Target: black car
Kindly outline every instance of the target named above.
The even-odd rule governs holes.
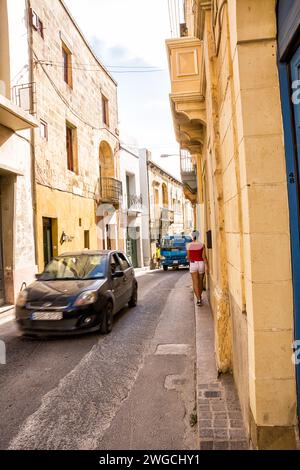
[[[137,303],[138,286],[133,267],[124,253],[120,251],[92,251],[88,250],[83,252],[67,253],[54,258],[46,267],[43,273],[37,275],[37,281],[28,287],[19,294],[16,306],[16,320],[19,328],[24,334],[35,335],[61,335],[59,334],[99,331],[104,334],[108,334],[112,329],[114,314],[128,304],[133,308]]]

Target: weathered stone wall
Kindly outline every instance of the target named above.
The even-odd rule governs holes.
[[[55,199],[57,206],[64,203],[66,194],[73,195],[74,204],[82,208],[81,217],[90,219],[89,211],[93,205],[93,201],[99,194],[99,150],[101,142],[105,141],[109,145],[113,158],[112,174],[119,179],[119,144],[116,132],[118,125],[117,100],[117,85],[96,59],[60,0],[31,0],[31,6],[43,22],[44,28],[44,40],[37,31],[32,30],[32,44],[34,67],[34,81],[36,85],[36,103],[37,117],[48,123],[48,140],[42,139],[38,130],[35,134],[36,182],[49,190],[42,191],[49,204],[53,206],[53,190],[57,190]],[[67,170],[66,133],[66,121],[77,128],[78,168],[77,173]],[[63,76],[62,40],[72,52],[72,87],[65,83]],[[109,101],[109,129],[102,122],[102,107],[101,92]],[[70,230],[79,244],[74,243],[74,248],[82,248],[80,231],[74,231],[76,223],[72,229],[66,226],[65,231]],[[42,241],[39,237],[39,266],[43,264]],[[80,198],[87,198],[87,206],[81,205]],[[40,225],[42,215],[47,216],[46,212],[37,214]],[[96,224],[92,230],[96,233]]]
[[[5,299],[7,303],[14,303],[23,283],[30,284],[34,279],[34,275],[36,271],[32,200],[32,163],[30,139],[30,131],[26,130],[15,133],[6,127],[0,126],[0,175],[1,197],[1,222],[3,257],[3,264],[5,287]],[[6,16],[1,16],[1,23],[6,22],[8,28],[3,30],[7,36],[5,40],[7,47],[7,55],[1,55],[1,67],[5,65],[7,81],[6,96],[14,99],[13,87],[18,83],[29,83],[29,61],[25,9],[25,0],[11,0],[7,2]],[[1,88],[0,93],[6,91]]]
[[[120,151],[120,174],[123,187],[123,200],[122,204],[123,218],[123,222],[120,235],[123,239],[123,246],[127,253],[127,248],[126,244],[127,238],[127,227],[138,229],[139,233],[137,241],[137,257],[138,267],[144,267],[143,254],[143,244],[142,221],[142,207],[135,206],[133,205],[133,211],[128,216],[128,208],[127,198],[128,196],[127,191],[126,176],[129,175],[134,183],[130,189],[130,195],[141,196],[140,167],[139,148],[134,140],[127,137],[125,141],[131,143],[123,146]],[[147,207],[147,200],[142,201],[144,207],[146,205],[145,210]],[[140,209],[140,212],[136,211],[134,209]]]
[[[213,232],[213,248],[210,252],[210,296],[215,319],[217,364],[220,370],[232,368],[238,390],[244,416],[254,446],[260,448],[289,448],[295,446],[296,402],[295,371],[291,358],[291,346],[293,339],[293,318],[289,228],[284,147],[276,53],[276,18],[275,1],[243,0],[220,1],[214,2],[214,10],[205,10],[205,25],[202,29],[205,60],[206,100],[206,129],[207,139],[200,162],[204,176],[205,224]],[[189,18],[188,23],[194,32],[193,19]],[[276,249],[280,249],[280,256],[276,256]]]
[[[171,235],[181,233],[184,229],[184,216],[185,212],[184,208],[184,204],[186,200],[183,191],[183,185],[167,174],[166,172],[162,171],[156,166],[150,163],[148,166],[149,192],[150,206],[150,224],[155,222],[155,218],[160,217],[160,212],[163,205],[163,194],[162,187],[164,183],[167,187],[168,199],[168,208],[170,211],[174,211],[174,222],[170,226],[168,232]],[[158,190],[158,204],[155,203],[155,190]],[[152,256],[155,252],[155,243],[152,243]],[[190,217],[193,214],[189,213]]]

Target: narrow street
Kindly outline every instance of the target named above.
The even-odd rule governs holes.
[[[12,322],[0,327],[0,339],[5,341],[7,348],[7,365],[0,368],[0,449],[162,449],[196,449],[196,429],[190,425],[195,403],[195,334],[194,315],[190,277],[187,270],[165,272],[161,271],[151,272],[138,277],[139,287],[139,302],[136,308],[122,310],[115,318],[113,331],[109,336],[91,335],[60,339],[29,340],[21,337]]]

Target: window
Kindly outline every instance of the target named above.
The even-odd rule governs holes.
[[[44,38],[44,29],[43,24],[39,17],[35,11],[31,9],[30,12],[30,21],[31,27],[39,33],[42,38]]]
[[[45,121],[41,120],[40,121],[40,135],[42,139],[47,140],[48,140],[48,125]]]
[[[113,254],[111,257],[110,265],[111,269],[111,273],[114,274],[116,272],[122,271],[122,268],[119,259],[116,254]]]
[[[63,74],[64,80],[71,88],[72,86],[72,54],[64,42],[62,42],[62,46],[63,66]]]
[[[135,176],[131,174],[126,173],[126,184],[127,204],[127,209],[129,209],[133,206],[137,204],[136,198],[137,200],[136,193],[135,180]]]
[[[67,168],[71,171],[77,173],[77,131],[75,127],[68,123],[66,125],[66,139],[67,161]]]
[[[104,124],[108,126],[109,126],[109,103],[107,98],[102,94],[102,119]]]
[[[90,232],[87,230],[85,230],[84,233],[84,248],[86,249],[90,249]]]
[[[120,252],[118,252],[118,255],[120,259],[122,268],[124,270],[128,269],[130,266],[130,264],[124,254]]]
[[[79,255],[69,256],[60,256],[55,258],[47,264],[46,268],[41,275],[41,280],[60,280],[70,278],[79,280],[86,279],[103,279],[107,261],[107,255],[103,254],[98,255],[80,254]]]

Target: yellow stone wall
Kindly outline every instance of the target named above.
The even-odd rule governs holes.
[[[278,72],[276,58],[276,0],[234,0],[222,1],[186,0],[186,21],[191,36],[195,35],[200,39],[203,50],[205,73],[205,136],[198,159],[198,201],[203,191],[204,205],[200,205],[198,222],[203,232],[212,229],[213,249],[209,250],[210,268],[210,298],[215,324],[217,366],[221,371],[232,370],[236,382],[246,426],[255,448],[293,448],[295,444],[295,427],[297,419],[295,369],[292,362],[293,322],[293,308],[289,222],[284,147]],[[191,105],[184,101],[187,91],[184,96],[177,96],[175,101],[181,101],[181,110],[188,109]],[[183,118],[173,110],[175,129]],[[181,136],[176,134],[182,146]]]
[[[150,225],[154,223],[157,218],[160,218],[162,206],[164,208],[162,192],[162,186],[165,185],[167,189],[168,199],[168,208],[170,211],[174,211],[174,223],[171,223],[167,234],[172,235],[185,231],[185,228],[189,227],[187,231],[188,235],[192,231],[190,227],[194,227],[194,216],[190,201],[185,198],[182,183],[174,178],[163,170],[152,161],[149,161],[148,165],[149,197],[150,205],[149,209],[150,221]],[[155,242],[151,242],[151,256],[155,255],[156,246]],[[176,204],[173,204],[173,200],[175,200]],[[158,197],[156,201],[156,193]]]
[[[43,244],[43,217],[56,219],[54,224],[53,239],[54,256],[59,255],[65,252],[84,250],[84,230],[90,231],[90,249],[97,249],[97,234],[95,216],[95,200],[83,198],[70,193],[63,193],[37,184],[37,215],[38,261],[39,273],[44,267]],[[71,239],[61,245],[60,241],[63,230]],[[81,227],[78,220],[81,219]]]
[[[246,306],[248,333],[250,407],[257,427],[283,426],[287,428],[296,424],[296,403],[295,372],[291,357],[291,347],[293,339],[293,318],[289,218],[281,110],[278,72],[276,58],[277,51],[276,38],[276,16],[275,1],[271,0],[261,2],[253,1],[229,2],[228,16],[231,20],[230,29],[233,30],[230,47],[234,73],[234,97],[236,101],[238,154],[240,171],[240,187],[242,206],[243,250]],[[284,447],[290,445],[283,439],[271,444]]]
[[[37,118],[46,122],[48,126],[48,135],[46,140],[41,136],[38,128],[34,133],[34,142],[36,193],[36,219],[38,262],[40,270],[44,265],[42,217],[57,218],[58,238],[64,230],[73,240],[63,245],[58,244],[58,253],[68,250],[84,249],[83,236],[84,230],[90,230],[90,248],[103,248],[103,233],[98,231],[98,247],[96,241],[96,201],[100,203],[100,166],[102,177],[113,177],[120,180],[119,155],[118,120],[117,85],[110,75],[99,62],[61,0],[30,0],[30,5],[40,18],[44,27],[44,38],[32,28],[31,35],[33,67],[33,80],[36,85],[35,101]],[[76,171],[69,171],[67,164],[66,137],[66,126],[67,122],[76,128],[77,142],[75,146],[77,155]],[[69,48],[72,58],[72,87],[65,83],[63,75],[62,41]],[[112,247],[123,248],[122,242],[118,240],[120,229],[120,217],[118,212],[113,229]],[[103,123],[101,93],[108,99],[109,115],[109,126]],[[79,227],[79,219],[82,219],[82,227]]]

